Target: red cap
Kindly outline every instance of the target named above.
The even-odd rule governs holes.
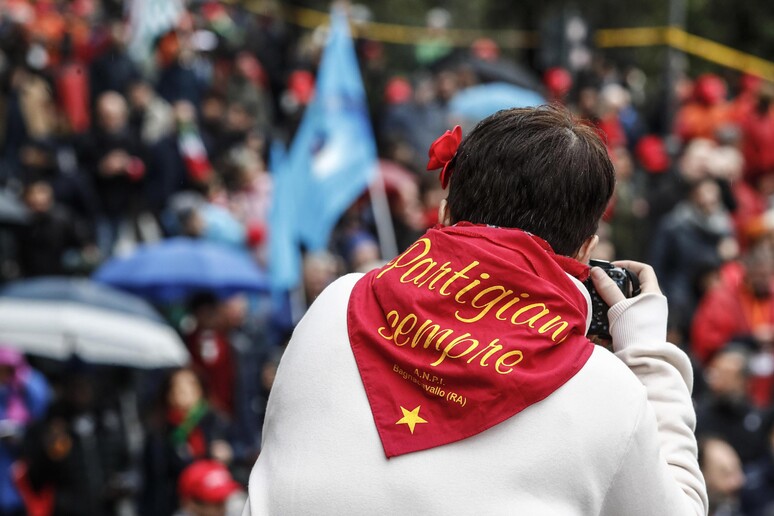
[[[413,96],[413,90],[409,81],[401,77],[393,77],[388,82],[385,88],[384,94],[385,100],[388,104],[401,104],[409,101]]]
[[[637,158],[645,170],[652,173],[659,173],[666,172],[670,164],[670,160],[663,140],[655,135],[649,135],[641,138],[635,148],[635,153]]]
[[[266,239],[267,234],[266,227],[262,222],[252,222],[247,226],[246,237],[247,243],[252,246],[258,245],[264,242]]]
[[[255,84],[267,88],[269,84],[268,77],[260,61],[254,56],[248,52],[242,51],[237,54],[235,61],[236,68],[243,76]]]
[[[241,489],[241,485],[234,481],[228,469],[219,462],[211,460],[200,460],[191,464],[181,473],[178,483],[179,494],[181,498],[193,499],[209,503],[222,503],[232,494]]]
[[[304,70],[295,70],[290,75],[288,79],[288,88],[299,103],[303,105],[308,104],[314,94],[315,80],[314,76],[311,72]]]
[[[495,61],[499,58],[500,52],[499,47],[495,41],[489,38],[480,38],[475,40],[471,46],[472,53],[475,57],[484,61]]]
[[[739,89],[743,92],[757,93],[760,89],[764,81],[760,77],[750,74],[743,74],[739,80]]]
[[[718,76],[713,74],[704,74],[697,78],[694,88],[694,96],[698,101],[708,105],[715,105],[725,100],[727,93],[726,83]]]
[[[572,87],[572,76],[566,69],[559,67],[554,67],[547,70],[546,71],[543,77],[543,81],[550,94],[554,97],[562,97],[568,93]]]
[[[219,18],[228,17],[228,14],[224,6],[215,1],[213,1],[204,3],[201,8],[201,13],[207,21],[211,22]]]

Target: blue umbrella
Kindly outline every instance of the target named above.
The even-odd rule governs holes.
[[[205,290],[224,296],[240,292],[264,292],[268,290],[268,283],[266,278],[247,252],[200,240],[178,237],[154,244],[143,246],[130,256],[110,260],[96,271],[94,279],[158,302],[169,302],[178,301],[194,293]]]
[[[185,191],[176,194],[171,197],[166,210],[162,215],[165,227],[173,234],[180,234],[182,229],[180,225],[181,217],[187,212],[194,211],[199,213],[203,219],[205,224],[204,239],[211,241],[241,247],[245,245],[246,237],[246,231],[244,225],[237,220],[226,208],[208,203],[204,197],[194,192]]]
[[[27,353],[63,360],[75,354],[87,362],[149,368],[186,365],[190,357],[178,335],[147,302],[137,297],[87,279],[50,277],[13,282],[0,291],[0,341]]]
[[[0,191],[0,224],[11,225],[26,225],[30,220],[30,213],[27,207],[15,195],[6,189]]]
[[[532,90],[505,83],[496,82],[467,88],[459,92],[451,99],[449,107],[451,114],[459,116],[470,122],[476,122],[500,110],[517,107],[531,107],[541,105],[546,103],[545,99],[538,93]]]
[[[233,217],[229,211],[222,207],[210,204],[206,204],[202,206],[201,210],[205,223],[205,231],[204,238],[210,241],[240,247],[245,245],[246,237],[246,231],[244,226]]]

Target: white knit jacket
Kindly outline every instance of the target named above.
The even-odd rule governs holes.
[[[697,462],[694,409],[691,402],[692,372],[687,355],[666,340],[667,299],[651,293],[615,304],[609,311],[615,354],[597,346],[582,370],[553,394],[494,427],[456,443],[386,459],[348,339],[346,313],[350,292],[361,274],[352,274],[339,279],[325,290],[299,324],[282,359],[269,400],[263,435],[263,448],[251,475],[244,516],[283,515],[562,515],[658,516],[707,515],[708,506],[705,484]]]

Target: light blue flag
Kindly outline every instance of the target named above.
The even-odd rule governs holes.
[[[377,168],[376,146],[368,115],[365,93],[346,17],[335,10],[331,17],[331,32],[322,56],[317,78],[315,96],[306,110],[289,152],[288,161],[289,173],[297,188],[297,211],[300,240],[310,251],[324,249],[327,245],[332,231],[340,216],[367,187]]]
[[[269,165],[273,178],[273,199],[272,206],[269,216],[269,270],[270,286],[273,293],[283,292],[294,288],[300,282],[301,259],[297,220],[297,193],[293,178],[290,174],[284,144],[276,139],[271,144],[269,156]]]
[[[133,60],[138,63],[143,63],[149,60],[153,51],[153,43],[156,38],[175,28],[185,10],[182,0],[130,0],[127,5],[129,12],[129,34],[128,53]]]

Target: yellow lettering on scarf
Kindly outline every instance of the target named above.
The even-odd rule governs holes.
[[[432,244],[429,238],[421,238],[400,255],[385,265],[374,278],[380,279],[391,271],[401,269],[399,282],[413,287],[437,292],[441,304],[452,301],[460,307],[454,313],[456,320],[466,324],[477,323],[492,313],[493,321],[501,321],[519,326],[523,325],[536,330],[539,335],[548,335],[553,342],[561,343],[570,335],[568,322],[564,321],[561,315],[554,315],[550,307],[539,301],[521,304],[532,297],[528,292],[516,292],[492,280],[489,273],[478,270],[476,279],[472,279],[474,270],[481,265],[476,259],[460,269],[455,269],[448,260],[441,264],[431,256]],[[410,344],[410,349],[431,350],[441,353],[429,363],[433,368],[448,360],[456,360],[464,358],[466,363],[486,368],[491,367],[499,374],[510,374],[524,359],[523,351],[516,349],[506,349],[497,338],[485,345],[467,332],[455,337],[455,330],[443,327],[429,319],[420,322],[420,317],[413,313],[402,315],[394,309],[386,314],[387,325],[377,329],[380,336],[400,347]]]

